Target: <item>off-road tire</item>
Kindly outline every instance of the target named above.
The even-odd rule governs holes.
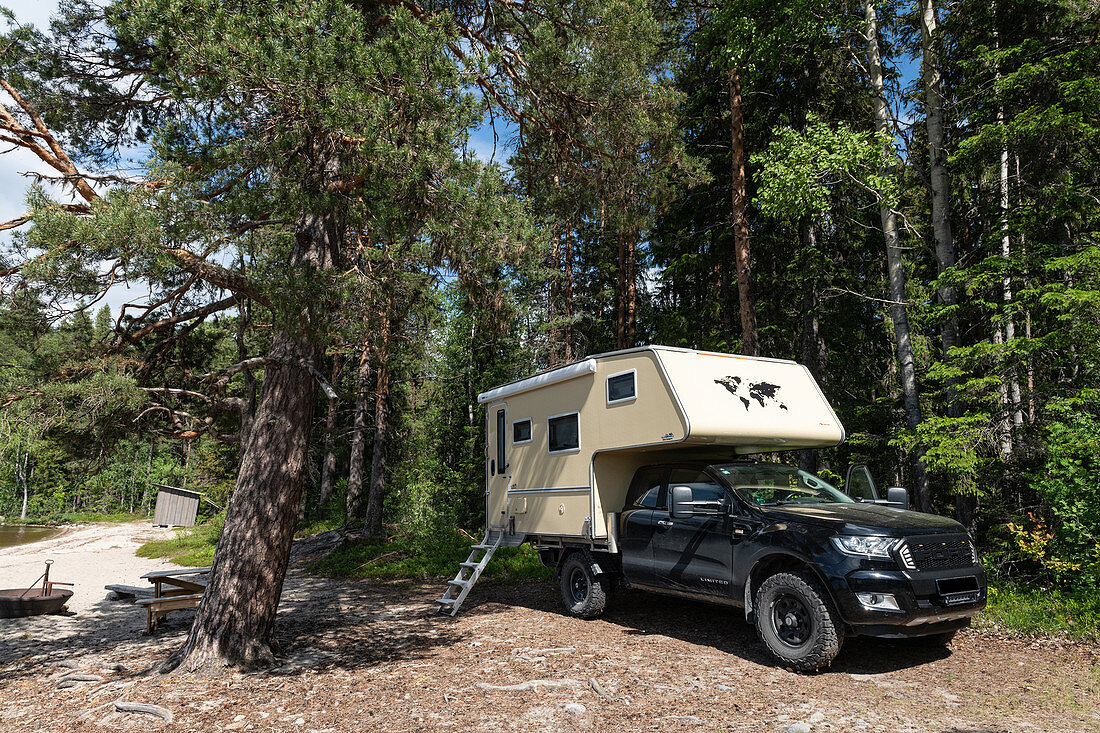
[[[768,578],[759,586],[754,604],[756,630],[769,652],[781,666],[797,671],[812,671],[829,665],[838,654],[843,640],[842,626],[828,594],[815,577],[805,573],[779,573]]]
[[[605,575],[595,573],[595,563],[586,551],[571,553],[562,563],[560,575],[560,585],[564,607],[569,614],[581,618],[593,618],[602,614],[606,607],[612,585]]]

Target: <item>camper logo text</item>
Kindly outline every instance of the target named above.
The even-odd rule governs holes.
[[[772,403],[778,405],[779,409],[788,410],[787,406],[777,397],[781,386],[766,382],[747,382],[736,376],[726,376],[719,379],[714,380],[716,384],[722,385],[728,392],[738,398],[748,412],[753,402],[759,403],[760,407],[765,408]]]

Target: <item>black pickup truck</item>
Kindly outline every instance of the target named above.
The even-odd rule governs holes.
[[[820,478],[795,467],[763,462],[681,463],[646,466],[636,472],[617,524],[617,540],[608,550],[562,547],[539,550],[543,562],[558,570],[565,606],[574,616],[591,617],[601,613],[615,584],[743,608],[747,618],[780,665],[797,670],[814,670],[832,662],[845,636],[922,637],[944,644],[986,604],[986,580],[973,543],[963,526],[948,518],[905,510],[871,497],[854,499]],[[907,503],[903,490],[896,489],[891,504]]]

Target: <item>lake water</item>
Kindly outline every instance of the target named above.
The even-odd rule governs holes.
[[[37,527],[18,525],[0,525],[0,548],[9,547],[38,541],[46,539],[59,533],[59,529],[47,527]]]

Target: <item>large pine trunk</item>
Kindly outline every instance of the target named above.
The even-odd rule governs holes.
[[[752,284],[750,240],[746,213],[748,204],[744,139],[743,105],[740,75],[736,69],[730,69],[728,76],[728,88],[730,115],[731,147],[731,206],[742,340],[742,354],[758,357],[760,349]]]
[[[915,373],[915,363],[906,303],[906,277],[904,257],[900,244],[896,213],[890,206],[883,204],[880,208],[880,220],[884,236],[891,297],[890,311],[893,324],[900,383],[907,426],[914,430],[922,421],[920,399]],[[865,13],[870,77],[873,94],[873,105],[876,131],[889,135],[891,127],[885,93],[877,29],[877,17],[873,0],[869,0],[865,5]],[[923,511],[931,510],[931,492],[924,460],[924,448],[919,446],[909,454],[915,494],[914,504]]]
[[[317,315],[309,305],[303,307],[297,322],[280,327],[273,337],[259,402],[247,442],[243,447],[240,468],[202,603],[184,645],[164,663],[163,670],[193,671],[221,667],[257,668],[274,664],[276,650],[274,635],[275,618],[289,559],[302,491],[317,386],[307,367],[316,364],[322,351],[310,327]],[[306,213],[300,218],[289,266],[303,273],[325,271],[335,266],[340,249],[341,228],[335,212],[320,214]]]

